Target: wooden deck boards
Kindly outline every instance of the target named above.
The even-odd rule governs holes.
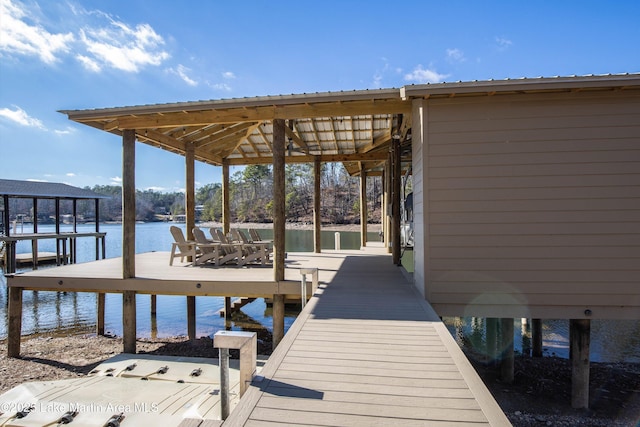
[[[321,288],[293,325],[262,371],[263,378],[257,379],[223,426],[273,426],[277,425],[358,426],[384,425],[395,426],[462,426],[511,425],[431,307],[419,297],[397,267],[392,266],[390,256],[359,251],[345,254],[343,259],[317,257],[316,261],[323,264],[320,272]],[[335,267],[328,265],[332,261],[337,263]],[[309,256],[310,268],[314,257]]]

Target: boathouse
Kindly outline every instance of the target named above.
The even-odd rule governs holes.
[[[444,83],[389,89],[304,94],[66,111],[69,119],[120,136],[123,149],[123,254],[118,276],[91,280],[77,276],[65,282],[78,289],[100,292],[123,291],[125,350],[135,352],[135,293],[181,293],[185,295],[238,295],[239,291],[258,296],[272,293],[274,300],[274,342],[279,343],[285,333],[281,315],[285,294],[297,292],[293,279],[285,276],[284,234],[285,230],[284,165],[293,162],[312,162],[316,168],[315,222],[316,252],[320,252],[319,171],[321,162],[343,162],[351,174],[361,176],[361,186],[366,189],[366,176],[381,174],[385,184],[384,244],[393,253],[388,262],[400,264],[400,185],[402,174],[413,174],[414,262],[413,286],[439,316],[477,316],[502,319],[507,332],[515,317],[571,319],[574,366],[574,407],[587,407],[589,320],[594,319],[640,319],[640,74],[626,74]],[[259,281],[236,282],[234,291],[224,290],[219,282],[188,272],[182,277],[153,277],[149,270],[136,270],[135,242],[135,141],[185,156],[187,215],[187,233],[195,226],[194,161],[223,166],[224,231],[229,229],[228,192],[229,165],[272,164],[274,177],[274,249],[272,281],[262,288]],[[9,277],[10,289],[58,288],[64,277]],[[194,284],[176,289],[181,280]],[[361,221],[365,248],[366,221]],[[16,356],[20,343],[9,348]]]
[[[96,259],[105,257],[105,233],[100,233],[99,200],[109,197],[90,190],[71,186],[63,183],[12,180],[0,179],[0,195],[2,199],[0,241],[2,256],[0,262],[4,263],[6,273],[15,273],[16,265],[19,261],[31,263],[33,269],[37,269],[39,261],[52,260],[58,265],[76,262],[76,239],[84,237],[96,238]],[[32,232],[24,233],[17,230],[18,221],[11,211],[9,202],[13,199],[32,199],[31,214]],[[86,200],[93,201],[95,216],[95,232],[85,232],[79,233],[77,229],[77,204],[79,200]],[[53,232],[38,232],[38,212],[39,200],[51,200],[54,204],[54,216],[53,221],[55,228]],[[61,232],[61,205],[65,200],[71,203],[70,213],[72,226],[70,231]],[[32,249],[30,257],[20,259],[16,253],[16,244],[20,241],[30,241]],[[38,248],[38,240],[52,239],[56,241],[56,251],[52,253],[39,253]]]

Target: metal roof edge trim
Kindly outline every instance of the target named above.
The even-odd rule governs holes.
[[[608,87],[615,86],[640,86],[640,73],[627,73],[625,74],[614,74],[581,76],[547,77],[495,80],[472,81],[466,82],[437,83],[403,86],[400,90],[403,101],[413,97],[419,97],[427,95],[466,93],[499,92],[525,90],[542,90]]]
[[[398,88],[389,88],[387,89],[374,89],[334,92],[325,92],[284,95],[251,97],[201,101],[191,101],[162,104],[153,104],[122,107],[113,107],[96,109],[74,110],[57,110],[61,113],[65,114],[71,119],[91,118],[97,116],[101,117],[118,116],[126,114],[141,114],[174,112],[240,108],[248,108],[313,103],[362,101],[363,100],[384,100],[395,99],[400,100],[400,92]]]
[[[15,198],[29,198],[33,197],[43,199],[52,199],[56,198],[65,199],[107,199],[113,196],[101,194],[89,189],[72,186],[68,184],[55,182],[5,179],[0,179],[0,195],[4,195]]]

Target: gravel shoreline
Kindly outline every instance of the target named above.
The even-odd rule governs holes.
[[[614,364],[592,363],[591,374],[591,394],[592,408],[588,411],[571,409],[570,404],[570,363],[566,360],[552,357],[536,358],[516,356],[516,372],[514,384],[504,384],[500,382],[493,368],[473,359],[471,354],[470,359],[499,404],[515,427],[560,426],[635,427],[640,419],[640,364]],[[82,377],[103,361],[122,352],[122,338],[97,336],[92,334],[61,337],[57,336],[22,337],[21,358],[6,358],[6,340],[0,341],[0,394],[20,384],[31,381],[43,381]],[[203,337],[191,342],[185,336],[155,339],[138,339],[137,344],[137,353],[180,356],[218,358],[210,337]],[[260,354],[268,354],[269,344],[267,335],[261,341]]]

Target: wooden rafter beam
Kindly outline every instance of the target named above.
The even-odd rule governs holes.
[[[351,161],[355,162],[360,161],[382,161],[387,159],[388,154],[385,152],[373,152],[375,153],[351,154],[324,154],[319,156],[309,155],[292,155],[285,158],[286,163],[310,163],[314,161],[316,157],[320,157],[320,162],[347,162]],[[261,164],[269,164],[273,161],[271,156],[262,156],[258,157],[234,158],[228,158],[229,165],[238,166],[238,165]]]
[[[256,129],[263,140],[263,141],[268,147],[270,152],[271,150],[272,152],[272,145],[265,133],[264,131],[264,127],[262,126],[258,126]],[[264,123],[265,122],[261,123],[264,124]]]
[[[249,137],[260,125],[260,123],[256,123],[251,126],[247,128],[244,137],[240,138],[236,145],[232,148],[229,149],[224,152],[222,157],[225,158],[232,153],[237,150],[243,157],[246,157],[244,150],[239,150],[240,145],[245,141],[249,142],[252,147],[257,154],[258,150],[249,139]]]
[[[349,115],[348,120],[350,125],[351,131],[351,140],[352,148],[354,152],[356,151],[355,132],[353,121],[353,117]]]
[[[339,152],[340,150],[336,133],[333,121],[334,119],[330,116],[328,122],[329,123],[330,131],[332,135],[335,148],[336,152]]]
[[[384,133],[374,138],[373,137],[373,141],[360,148],[359,152],[366,153],[371,151],[390,142],[391,140],[391,130],[387,128]],[[372,133],[373,135],[373,128]]]
[[[321,152],[323,151],[322,146],[322,141],[317,130],[315,119],[309,119],[310,121],[310,127],[315,140],[316,141],[320,151]]]
[[[309,148],[305,141],[302,140],[293,130],[288,127],[285,127],[285,131],[286,137],[290,139],[306,153],[308,154],[309,152]]]
[[[203,148],[213,144],[217,144],[221,141],[226,140],[231,137],[236,137],[241,133],[240,142],[246,135],[246,130],[249,129],[255,130],[257,123],[246,122],[248,123],[241,123],[235,126],[229,126],[222,130],[214,134],[208,136],[207,138],[199,140],[195,143],[197,149]]]
[[[141,129],[136,131],[136,137],[141,141],[180,155],[185,155],[185,143],[172,137],[151,129]],[[200,151],[196,151],[195,156],[196,160],[211,164],[218,165],[222,164],[222,158],[213,154]]]
[[[193,127],[189,127],[187,131],[183,135],[181,138],[182,139],[189,142],[198,142],[207,138],[210,136],[219,132],[225,128],[225,125],[215,124],[217,125],[201,127],[203,126]]]

